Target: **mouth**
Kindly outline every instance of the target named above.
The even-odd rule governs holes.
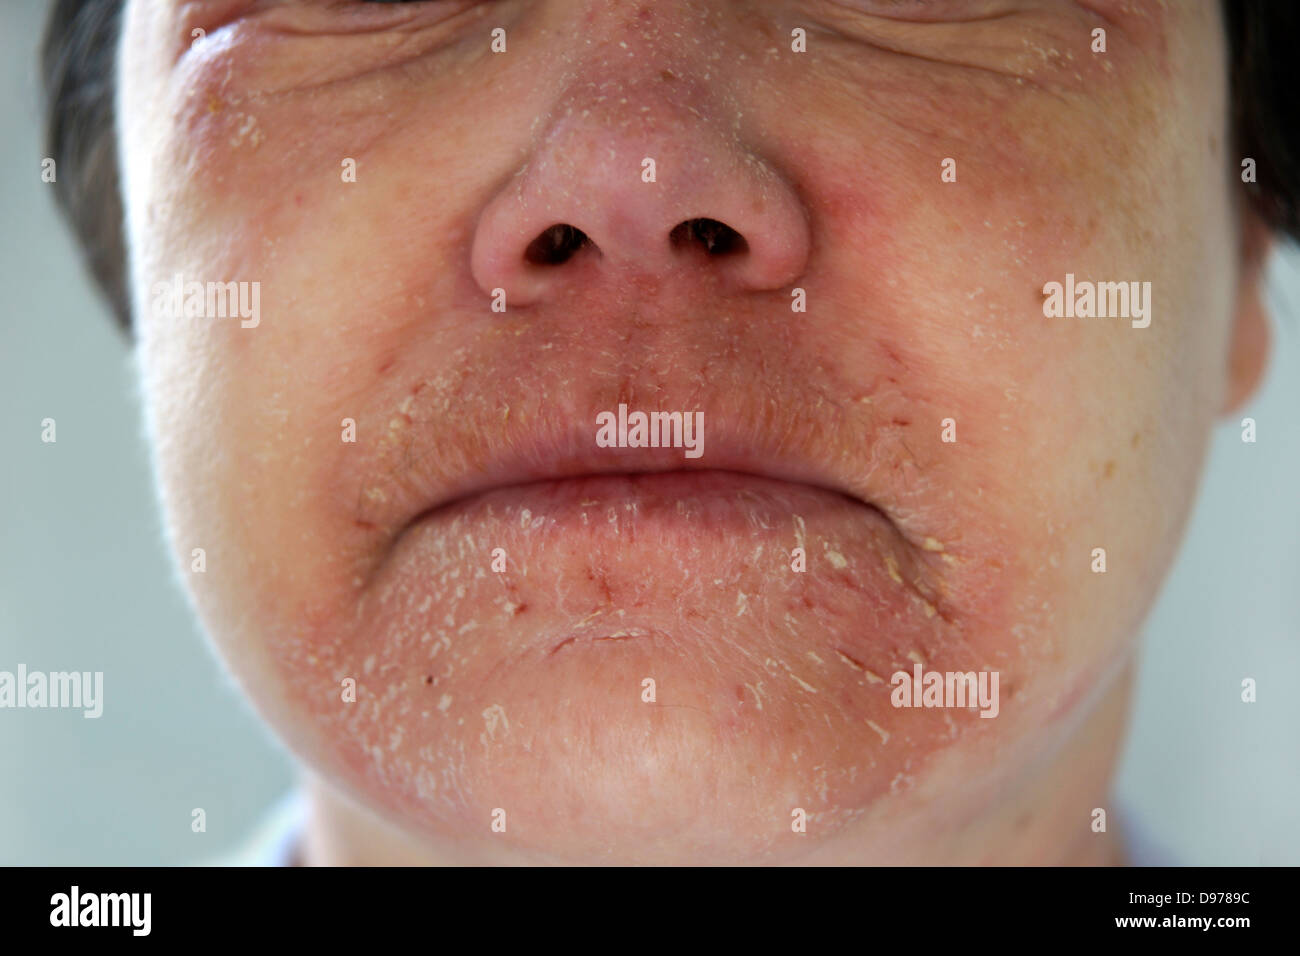
[[[483,498],[514,496],[522,500],[528,498],[570,496],[587,503],[609,500],[635,501],[652,497],[704,497],[719,493],[740,492],[747,488],[773,491],[784,489],[787,493],[822,496],[849,505],[868,508],[886,518],[877,506],[832,488],[778,477],[764,473],[709,467],[584,472],[481,487],[430,508],[418,515],[412,524],[468,506]]]
[[[420,444],[428,434],[410,403],[391,426],[391,455],[359,497],[360,525],[383,535],[366,580],[397,575],[419,588],[420,569],[444,568],[448,559],[476,569],[493,562],[492,555],[527,556],[533,566],[549,566],[548,574],[608,574],[627,580],[650,568],[688,578],[719,566],[754,575],[784,576],[804,570],[837,589],[835,604],[894,608],[899,613],[946,620],[941,546],[931,538],[913,540],[883,502],[890,493],[875,462],[886,456],[883,442],[871,447],[872,434],[844,418],[841,429],[800,429],[798,417],[706,416],[701,455],[689,458],[681,447],[603,447],[597,443],[598,411],[526,416],[505,411],[495,423],[484,420],[427,446]]]
[[[874,464],[879,448],[866,459],[845,449],[867,446],[861,429],[802,428],[797,420],[775,421],[724,413],[721,417],[696,412],[701,421],[697,455],[682,447],[604,447],[598,443],[600,414],[573,410],[509,420],[509,405],[501,422],[463,429],[428,447],[417,447],[411,436],[423,429],[407,412],[393,420],[389,459],[358,496],[358,524],[387,530],[396,540],[412,528],[471,509],[477,502],[514,500],[583,507],[583,502],[626,503],[684,497],[700,499],[744,496],[745,491],[790,499],[791,505],[807,501],[861,511],[889,523],[904,541],[908,538],[892,516]]]
[[[711,505],[699,519],[718,521],[729,505],[741,506],[763,497],[773,502],[785,501],[792,514],[810,508],[860,509],[887,523],[889,517],[876,505],[834,487],[792,478],[782,469],[760,470],[711,466],[618,467],[615,461],[606,469],[588,469],[575,462],[551,471],[541,466],[522,479],[478,482],[414,515],[408,528],[471,511],[482,503],[530,506],[534,514],[589,513],[589,509],[614,507],[635,511],[677,503],[680,510],[690,506]]]
[[[452,524],[487,525],[504,515],[528,530],[591,537],[592,529],[604,524],[613,526],[616,540],[622,532],[624,545],[633,546],[633,528],[643,535],[651,529],[662,543],[680,533],[682,547],[688,539],[743,539],[779,529],[792,530],[815,516],[835,516],[839,522],[865,523],[896,538],[898,547],[906,544],[889,518],[878,507],[831,488],[759,473],[717,468],[668,468],[657,470],[585,472],[511,483],[485,485],[419,513],[407,526],[402,536],[422,527]]]
[[[886,513],[874,505],[830,487],[757,472],[707,467],[632,470],[572,471],[510,483],[485,480],[414,515],[394,538],[380,566],[386,590],[425,595],[456,595],[480,608],[500,599],[499,589],[556,588],[558,595],[506,601],[506,607],[549,608],[534,636],[542,647],[564,648],[580,634],[597,641],[613,639],[589,628],[623,634],[628,620],[636,620],[644,633],[677,634],[670,622],[678,613],[697,614],[714,602],[735,600],[730,582],[744,582],[735,592],[756,595],[753,606],[746,597],[735,613],[753,620],[777,620],[776,603],[801,614],[813,613],[838,632],[852,633],[854,616],[869,614],[876,617],[875,635],[889,631],[888,620],[949,622],[950,609],[930,555],[913,548]]]

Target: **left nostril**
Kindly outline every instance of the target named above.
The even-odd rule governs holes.
[[[709,255],[714,256],[742,253],[748,250],[747,242],[740,233],[720,221],[707,218],[700,218],[683,221],[670,232],[670,241],[676,248],[692,244],[700,244]]]

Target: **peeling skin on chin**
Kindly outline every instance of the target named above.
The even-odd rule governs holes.
[[[557,787],[564,798],[531,819],[539,834],[582,807],[619,808],[614,825],[630,850],[659,830],[674,830],[699,793],[658,809],[646,801],[660,776],[710,787],[692,768],[714,766],[725,790],[750,794],[720,817],[699,812],[694,837],[726,854],[729,839],[764,831],[774,791],[803,792],[798,804],[832,819],[898,789],[964,734],[989,732],[976,711],[902,711],[890,705],[891,675],[919,663],[927,669],[1001,672],[1003,700],[1010,700],[1034,650],[1011,617],[1001,557],[950,552],[931,536],[914,545],[880,511],[836,492],[748,475],[706,471],[533,482],[456,500],[407,526],[371,577],[357,576],[335,605],[298,615],[308,625],[276,652],[287,687],[345,761],[345,774],[382,790],[392,809],[423,829],[472,825],[489,804],[529,800],[526,794]],[[590,793],[586,767],[619,767],[622,790]],[[355,707],[337,707],[337,687],[349,675],[367,690]],[[755,791],[745,780],[760,765],[769,785]],[[806,554],[806,573],[792,570],[794,548]],[[645,679],[655,681],[655,703],[642,700]],[[816,794],[800,790],[815,773]],[[532,843],[522,823],[519,846]],[[505,569],[493,572],[494,551]],[[509,766],[509,787],[498,777]]]
[[[397,809],[429,824],[468,825],[492,806],[522,801],[540,788],[556,790],[556,818],[589,801],[623,808],[628,837],[638,838],[679,823],[680,808],[649,805],[658,777],[701,782],[692,768],[710,766],[740,792],[753,768],[763,766],[768,784],[746,804],[729,806],[730,826],[750,827],[770,812],[771,793],[788,787],[811,813],[867,805],[923,768],[930,754],[989,726],[975,711],[902,711],[890,705],[890,675],[918,664],[941,670],[1001,670],[1006,694],[1018,678],[1018,650],[988,623],[1001,609],[989,605],[975,622],[947,616],[944,575],[918,561],[890,523],[870,509],[833,494],[778,482],[709,474],[583,479],[489,492],[427,519],[408,534],[358,601],[351,621],[332,621],[283,654],[294,691],[355,772],[382,784]],[[595,797],[583,789],[588,766],[624,766],[620,791]],[[347,675],[367,689],[355,707],[340,708],[332,701]],[[702,813],[696,838],[725,844],[726,823]],[[791,571],[791,548],[806,548],[809,574]],[[642,700],[645,679],[655,681],[656,702]],[[505,571],[491,571],[495,548],[503,549]],[[818,780],[814,794],[804,791],[809,772]],[[503,789],[497,771],[507,765],[510,783]],[[528,828],[515,835],[527,847]]]

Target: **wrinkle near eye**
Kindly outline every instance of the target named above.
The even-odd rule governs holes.
[[[829,0],[818,8],[822,42],[840,42],[858,47],[848,57],[860,56],[863,48],[900,57],[899,70],[909,61],[924,72],[924,82],[934,84],[942,73],[983,75],[1000,84],[1006,82],[1055,95],[1084,91],[1102,62],[1089,51],[1090,34],[1095,18],[1064,4],[1007,9],[993,16],[958,21],[942,20],[918,21],[866,15]]]
[[[474,31],[482,28],[481,18],[487,8],[476,0],[439,0],[435,3],[422,3],[408,16],[361,17],[337,16],[307,5],[278,6],[232,21],[183,52],[179,64],[190,88],[217,85],[225,97],[263,99],[275,96],[322,92],[340,99],[347,84],[368,80],[436,55],[443,73],[461,69],[466,61],[486,54],[486,46],[478,43]]]

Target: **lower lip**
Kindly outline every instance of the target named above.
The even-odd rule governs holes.
[[[594,475],[545,480],[496,488],[460,499],[423,515],[416,523],[476,520],[512,515],[534,530],[587,530],[599,536],[601,524],[613,524],[617,515],[628,515],[628,522],[662,531],[677,530],[686,535],[753,533],[762,530],[793,529],[812,516],[832,516],[851,522],[894,527],[878,509],[846,495],[821,487],[742,473],[717,470],[678,470],[657,472]]]
[[[734,625],[768,629],[794,617],[830,635],[842,631],[880,651],[883,633],[902,641],[939,623],[924,567],[892,521],[875,507],[827,488],[727,471],[697,470],[576,477],[501,487],[463,498],[424,514],[404,530],[374,579],[381,593],[402,595],[402,604],[437,621],[451,608],[472,609],[477,618],[494,619],[498,605],[527,605],[535,628],[528,639],[550,645],[571,639],[573,625],[599,609],[640,620],[647,631],[670,633],[681,614],[732,615]]]

